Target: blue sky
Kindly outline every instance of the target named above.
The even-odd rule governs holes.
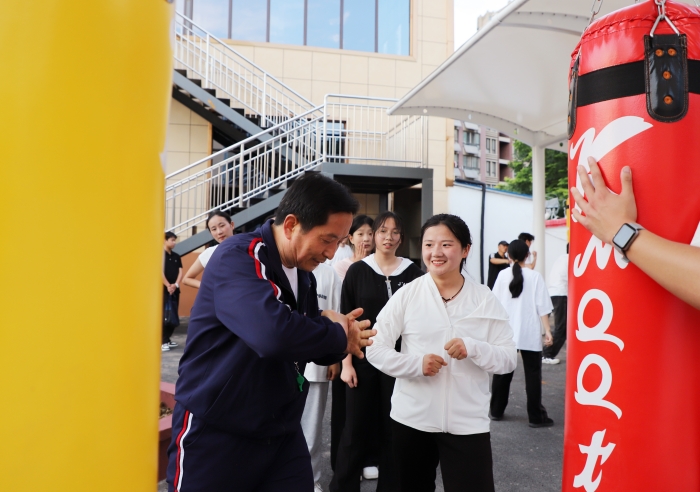
[[[498,11],[508,3],[508,0],[454,0],[455,41],[455,49],[462,45],[464,42],[476,32],[477,18],[481,15],[488,11]]]

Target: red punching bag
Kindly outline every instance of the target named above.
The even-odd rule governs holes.
[[[700,491],[700,312],[671,295],[607,244],[601,243],[579,223],[572,221],[569,275],[568,342],[563,491],[631,491]],[[575,169],[591,156],[598,160],[609,190],[620,193],[620,170],[626,165],[631,166],[640,226],[670,240],[691,245],[700,235],[700,9],[679,2],[646,0],[602,17],[588,27],[573,54],[570,75],[569,142],[569,180],[584,194]]]

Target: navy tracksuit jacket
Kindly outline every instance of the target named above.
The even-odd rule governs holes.
[[[320,315],[317,300],[315,278],[310,273],[298,270],[298,301],[295,297],[284,272],[269,221],[252,233],[238,234],[222,242],[208,262],[189,322],[187,342],[180,364],[175,398],[178,404],[173,420],[173,442],[170,449],[169,483],[176,478],[182,461],[186,470],[189,463],[180,457],[180,439],[186,456],[193,457],[198,453],[187,453],[188,414],[207,429],[235,438],[254,440],[282,438],[300,432],[300,422],[309,386],[305,380],[301,392],[296,376],[303,373],[307,361],[328,365],[341,361],[347,344],[347,338],[341,326]],[[178,421],[185,415],[184,425]],[[211,449],[212,456],[219,451]]]

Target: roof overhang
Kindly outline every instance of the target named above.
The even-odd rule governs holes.
[[[492,20],[472,37],[430,75],[409,92],[389,110],[389,114],[440,116],[485,125],[528,144],[556,148],[567,138],[568,73],[571,55],[591,17],[592,0],[514,0],[496,14]],[[634,0],[603,0],[598,17],[632,4]]]

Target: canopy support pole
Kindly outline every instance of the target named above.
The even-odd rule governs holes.
[[[535,236],[536,246],[535,250],[538,252],[535,270],[543,276],[545,275],[545,150],[544,146],[534,145],[532,148],[532,183],[533,205],[533,229],[532,234]]]

